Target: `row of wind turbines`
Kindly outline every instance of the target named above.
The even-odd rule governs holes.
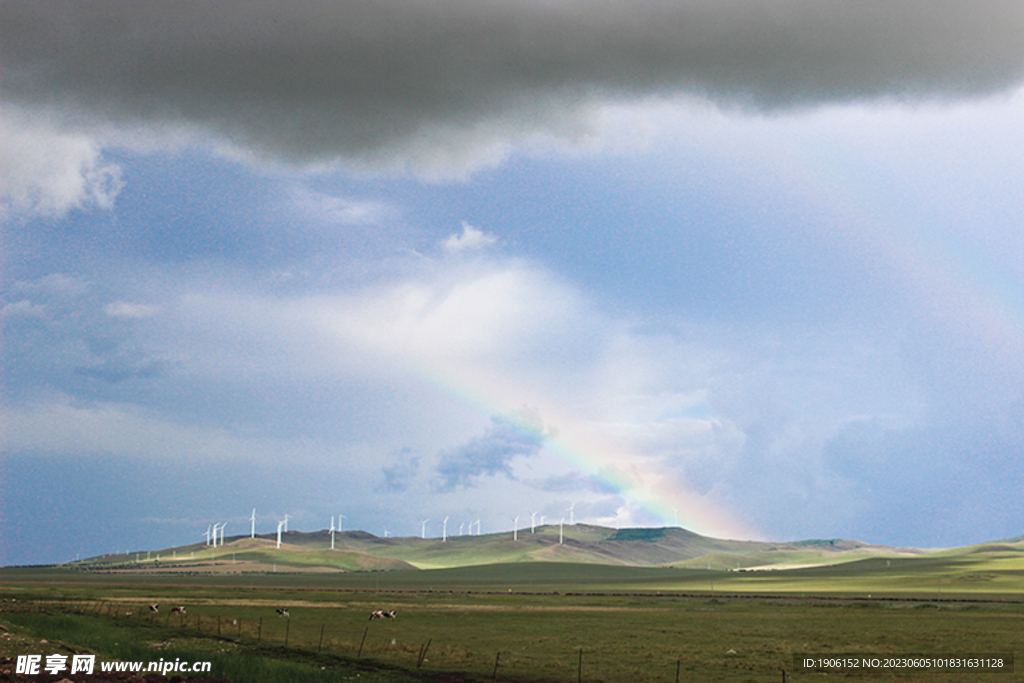
[[[215,548],[224,544],[224,533],[225,523],[209,525],[204,535],[206,539],[206,545]],[[278,520],[277,527],[276,548],[280,549],[282,532],[287,532],[290,516],[286,513],[282,519]],[[250,538],[255,539],[256,508],[253,508],[250,518],[251,525]],[[330,528],[331,538],[331,549],[335,550],[335,519],[332,515]],[[338,514],[338,532],[343,531],[343,520],[347,519],[346,515]]]
[[[227,522],[210,524],[204,535],[206,539],[206,545],[215,548],[224,544],[224,532]],[[335,528],[335,516],[331,517],[330,529],[331,541],[331,550],[335,550],[335,533],[344,531],[344,520],[348,519],[345,515],[339,514],[337,518],[338,524]],[[277,521],[276,548],[280,549],[282,533],[288,531],[289,515],[285,514],[283,519]],[[518,541],[519,522],[520,516],[509,517],[513,524],[513,540]],[[469,522],[469,535],[473,535],[473,527],[476,526],[476,535],[481,535],[481,519]],[[447,542],[448,536],[447,527],[450,516],[446,516],[442,521],[442,542]],[[253,508],[250,518],[251,525],[250,537],[255,539],[256,508]],[[536,519],[539,512],[530,511],[530,532],[534,533],[537,526]],[[575,501],[565,511],[569,513],[569,526],[575,525],[574,513]],[[559,522],[559,544],[563,544],[564,536],[563,530],[565,521],[563,516]],[[430,519],[421,520],[421,538],[426,539],[426,526]],[[674,524],[678,527],[678,509],[673,507],[674,517]],[[463,522],[460,526],[458,535],[462,536],[467,523]],[[540,514],[540,526],[544,525],[546,516]],[[384,529],[384,538],[389,537],[390,532]]]
[[[510,519],[513,523],[513,540],[518,541],[519,522],[520,516],[510,517]],[[539,512],[530,511],[530,532],[534,533],[537,526],[536,519]],[[442,521],[442,542],[446,542],[448,537],[447,530],[447,524],[450,517],[446,516]],[[575,501],[566,510],[569,514],[569,525],[575,525],[574,512]],[[559,523],[559,544],[563,544],[564,536],[563,530],[565,519],[563,516]],[[426,539],[426,525],[431,519],[426,519],[421,521],[421,538]],[[472,535],[472,528],[475,523],[477,527],[477,535],[480,535],[480,520],[478,519],[474,522],[470,522],[470,535]],[[540,515],[540,526],[544,526],[546,515]],[[459,535],[461,536],[465,523],[460,525]]]

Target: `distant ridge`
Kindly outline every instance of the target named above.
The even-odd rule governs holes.
[[[462,567],[523,562],[550,562],[643,567],[665,566],[747,571],[831,565],[878,557],[894,558],[923,555],[926,550],[875,545],[844,539],[818,539],[781,543],[727,540],[706,537],[679,527],[611,529],[595,525],[579,524],[561,527],[552,524],[519,531],[514,541],[512,531],[475,536],[450,536],[444,541],[438,538],[400,537],[383,538],[362,530],[335,533],[335,550],[331,550],[330,531],[285,531],[278,549],[275,534],[230,537],[216,549],[201,543],[153,551],[100,556],[69,564],[73,567],[94,571],[145,572],[231,573],[280,571],[319,572],[392,571]],[[999,542],[1011,548],[1020,538]],[[994,544],[979,546],[991,550]]]

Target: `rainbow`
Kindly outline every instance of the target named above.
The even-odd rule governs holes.
[[[720,505],[688,490],[685,485],[668,474],[657,470],[626,446],[595,435],[597,430],[586,421],[563,411],[545,397],[494,373],[478,367],[447,368],[444,374],[419,365],[410,369],[435,388],[490,415],[500,415],[541,442],[545,450],[596,482],[607,491],[621,497],[629,506],[641,511],[640,520],[657,525],[677,524],[697,533],[721,538],[742,539],[759,538],[759,534],[737,520]],[[535,408],[548,424],[542,425],[524,417],[518,409],[525,405]]]

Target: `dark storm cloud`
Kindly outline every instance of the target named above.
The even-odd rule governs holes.
[[[6,104],[49,109],[82,125],[122,124],[205,130],[235,146],[280,159],[302,162],[340,158],[377,164],[448,163],[473,156],[474,150],[536,132],[578,133],[579,115],[596,102],[683,93],[705,98],[721,105],[763,111],[874,99],[958,98],[995,92],[1019,81],[1024,63],[1024,6],[1020,2],[943,0],[725,0],[705,1],[518,0],[514,2],[376,0],[275,2],[255,1],[98,2],[17,0],[0,3],[0,82]]]

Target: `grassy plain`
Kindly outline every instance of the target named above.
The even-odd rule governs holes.
[[[308,680],[441,680],[490,681],[508,681],[674,681],[678,667],[681,681],[779,681],[785,669],[789,680],[962,681],[963,673],[822,673],[793,671],[793,655],[811,654],[1007,653],[1016,650],[1024,627],[1024,562],[1019,547],[998,544],[914,558],[873,558],[827,567],[782,571],[709,571],[705,569],[526,562],[422,571],[380,571],[344,573],[162,574],[98,573],[56,568],[0,568],[0,596],[9,601],[0,617],[14,630],[32,630],[112,656],[152,659],[174,652],[208,651],[220,658],[213,674],[239,681]],[[264,660],[281,665],[305,667],[303,675],[236,671],[240,660]],[[394,621],[368,621],[370,611],[393,608],[399,615]],[[10,612],[14,605],[44,607],[50,614]],[[155,620],[145,613],[145,604],[159,602],[163,611]],[[178,603],[187,606],[186,617],[168,615],[165,609]],[[1024,680],[1017,674],[984,674],[996,681]],[[288,607],[290,618],[277,617],[278,607]]]

